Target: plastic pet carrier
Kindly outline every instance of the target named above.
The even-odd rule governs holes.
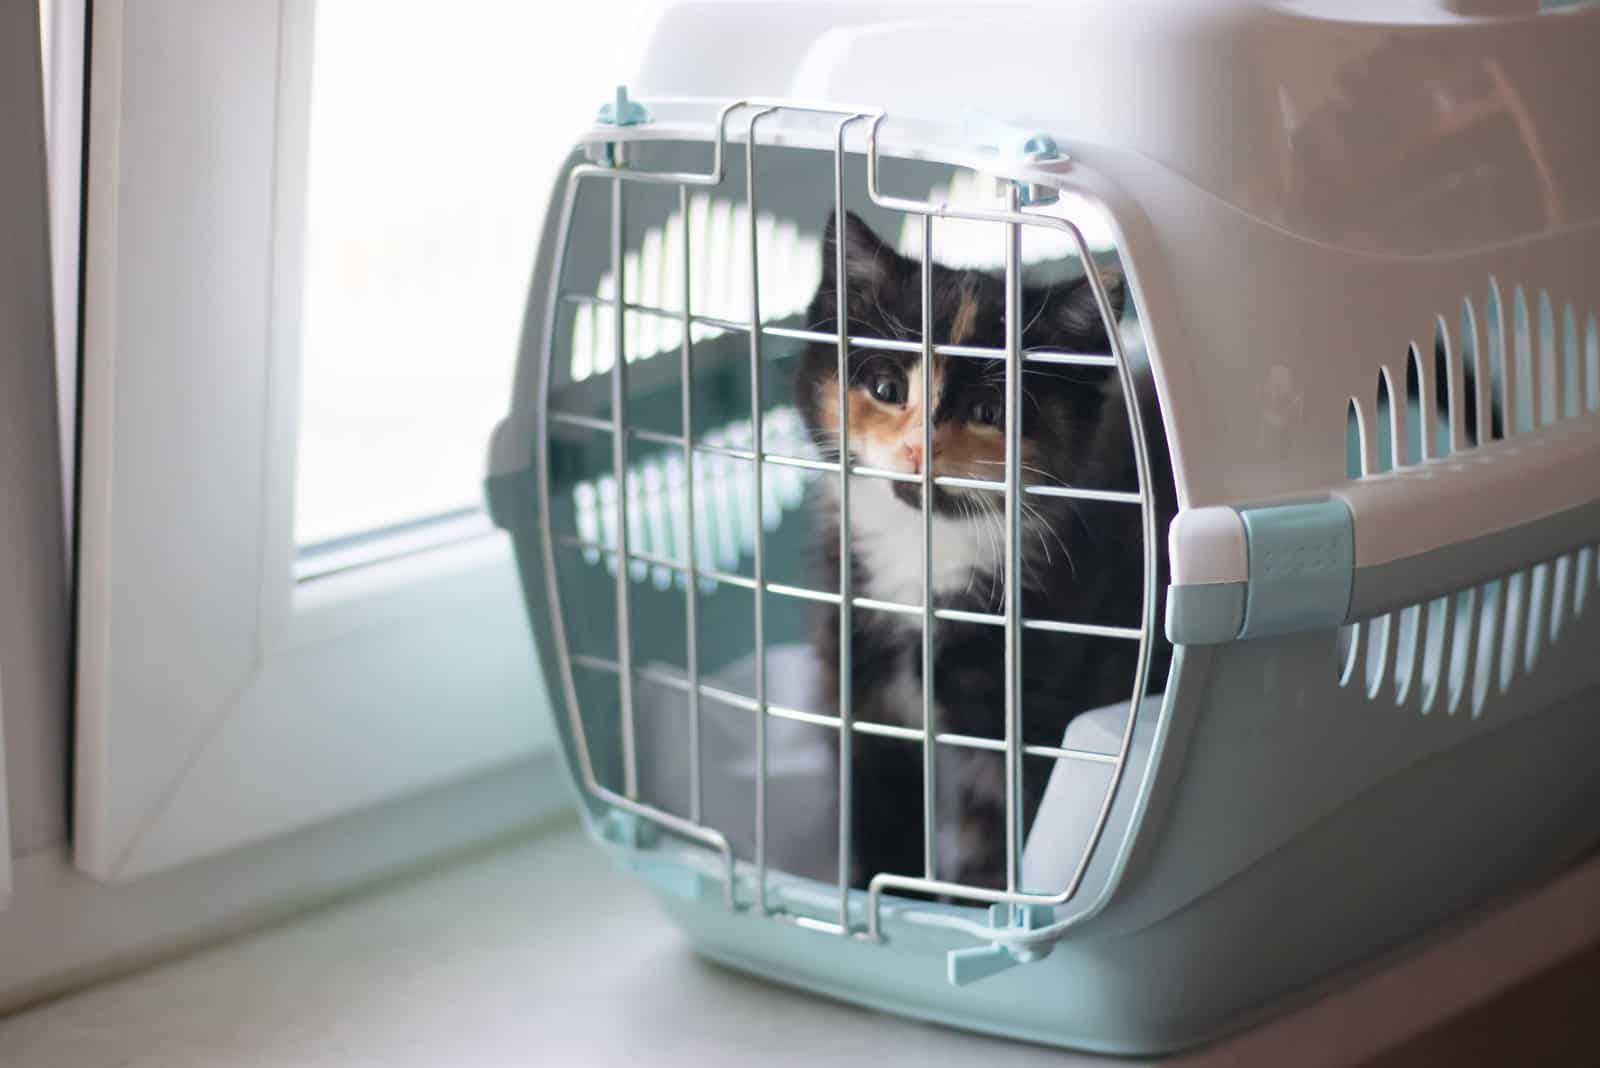
[[[576,145],[554,192],[537,253],[512,407],[493,439],[488,493],[496,523],[510,532],[563,751],[591,835],[645,881],[700,954],[786,984],[959,1027],[1094,1050],[1155,1053],[1206,1041],[1294,1003],[1562,869],[1600,839],[1600,137],[1600,7],[1517,1],[1080,2],[1043,5],[695,4],[667,12],[637,78]],[[857,404],[940,412],[934,379],[972,365],[994,391],[991,475],[940,472],[934,418],[906,423],[929,462],[895,469],[855,448]],[[1119,461],[1033,479],[1026,413],[1048,377],[1098,392]],[[939,596],[943,492],[966,501],[962,529],[988,541],[992,610],[964,608]],[[892,331],[859,325],[847,227],[876,234],[882,256],[909,267]],[[1123,560],[1116,597],[1084,597],[1084,613],[1034,618],[1022,590],[1041,566],[1090,584],[1107,552]],[[1031,295],[1066,288],[1095,352],[1033,343]],[[871,694],[855,635],[880,625],[905,639],[910,674]],[[1036,679],[1069,702],[1087,665],[1113,666],[1117,691],[1061,713],[1037,700]],[[852,363],[875,354],[934,371],[870,398]],[[955,779],[985,760],[1001,785],[989,821],[962,810]],[[955,632],[994,652],[973,678],[1004,681],[993,692],[946,678]],[[862,807],[900,813],[875,842],[910,859],[874,869],[862,841]],[[902,524],[870,561],[856,533],[872,508]],[[1077,526],[1055,556],[1032,518],[1048,507]],[[797,398],[797,369],[810,359],[834,392]],[[853,582],[866,567],[898,575],[895,596]],[[994,855],[994,878],[969,876],[950,856]],[[807,402],[839,429],[819,438]]]

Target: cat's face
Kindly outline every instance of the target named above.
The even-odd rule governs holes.
[[[1001,482],[1005,474],[1005,376],[1003,360],[938,355],[927,368],[920,354],[853,347],[848,357],[848,444],[855,464],[917,475],[931,460],[923,455],[925,374],[931,376],[932,474]],[[1087,454],[1107,399],[1108,371],[1059,365],[1027,364],[1023,379],[1021,458],[1025,483],[1070,484],[1075,467],[1094,460]],[[844,227],[848,327],[851,335],[921,342],[921,264],[897,254],[856,216],[847,214]],[[1004,282],[999,276],[936,266],[932,278],[934,342],[996,349],[1004,347]],[[1054,287],[1025,289],[1022,300],[1024,348],[1086,353],[1106,353],[1108,340],[1089,285],[1081,280]],[[798,375],[797,401],[826,455],[837,459],[840,426],[836,348],[820,344],[809,347]],[[810,308],[809,327],[830,332],[836,320],[835,221],[830,219],[823,244],[823,280]],[[934,494],[935,513],[956,515],[982,494],[992,503],[992,491],[937,488]],[[894,495],[910,508],[920,509],[921,489],[915,483],[893,482]]]

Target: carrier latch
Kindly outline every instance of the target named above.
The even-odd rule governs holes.
[[[1205,645],[1333,627],[1345,622],[1351,598],[1354,565],[1354,527],[1350,509],[1342,500],[1331,498],[1255,507],[1212,506],[1181,511],[1168,531],[1172,581],[1168,594],[1166,624],[1168,639],[1176,644]]]
[[[1054,941],[1044,941],[1038,944],[1012,945],[998,942],[990,945],[950,951],[947,956],[947,978],[952,985],[963,986],[991,977],[1018,965],[1034,962],[1048,956],[1054,948]],[[1016,923],[1008,920],[1008,906],[998,904],[990,906],[990,927],[999,930],[1040,930],[1054,922],[1054,909],[1047,906],[1029,905],[1016,906]]]

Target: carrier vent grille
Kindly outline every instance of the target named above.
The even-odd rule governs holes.
[[[1435,321],[1432,360],[1414,342],[1406,356],[1403,392],[1394,367],[1381,367],[1372,406],[1352,397],[1347,412],[1347,476],[1356,479],[1466,451],[1600,409],[1600,328],[1591,312],[1580,337],[1579,312],[1566,303],[1558,314],[1548,292],[1540,290],[1532,302],[1522,286],[1513,288],[1508,316],[1498,283],[1490,279],[1481,319],[1472,299],[1464,300],[1455,330],[1443,315]],[[1586,547],[1482,585],[1341,628],[1337,637],[1340,686],[1360,685],[1367,698],[1414,706],[1425,714],[1442,707],[1451,715],[1467,705],[1478,716],[1492,693],[1506,694],[1520,673],[1532,673],[1545,646],[1559,641],[1567,624],[1585,611],[1600,575],[1600,547]]]

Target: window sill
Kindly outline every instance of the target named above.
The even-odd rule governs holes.
[[[0,1046],[38,1068],[58,1065],[220,1063],[235,1065],[466,1064],[707,1065],[748,1063],[757,1052],[763,1065],[893,1062],[932,1066],[1136,1064],[1017,1045],[886,1017],[771,986],[699,961],[655,910],[642,886],[612,869],[571,823],[512,848],[123,981],[88,991],[0,1023]],[[1368,1059],[1422,1033],[1471,1023],[1473,1006],[1573,955],[1600,927],[1587,905],[1600,889],[1600,861],[1594,861],[1453,938],[1279,1021],[1185,1060],[1186,1064],[1241,1063],[1349,1064]]]

